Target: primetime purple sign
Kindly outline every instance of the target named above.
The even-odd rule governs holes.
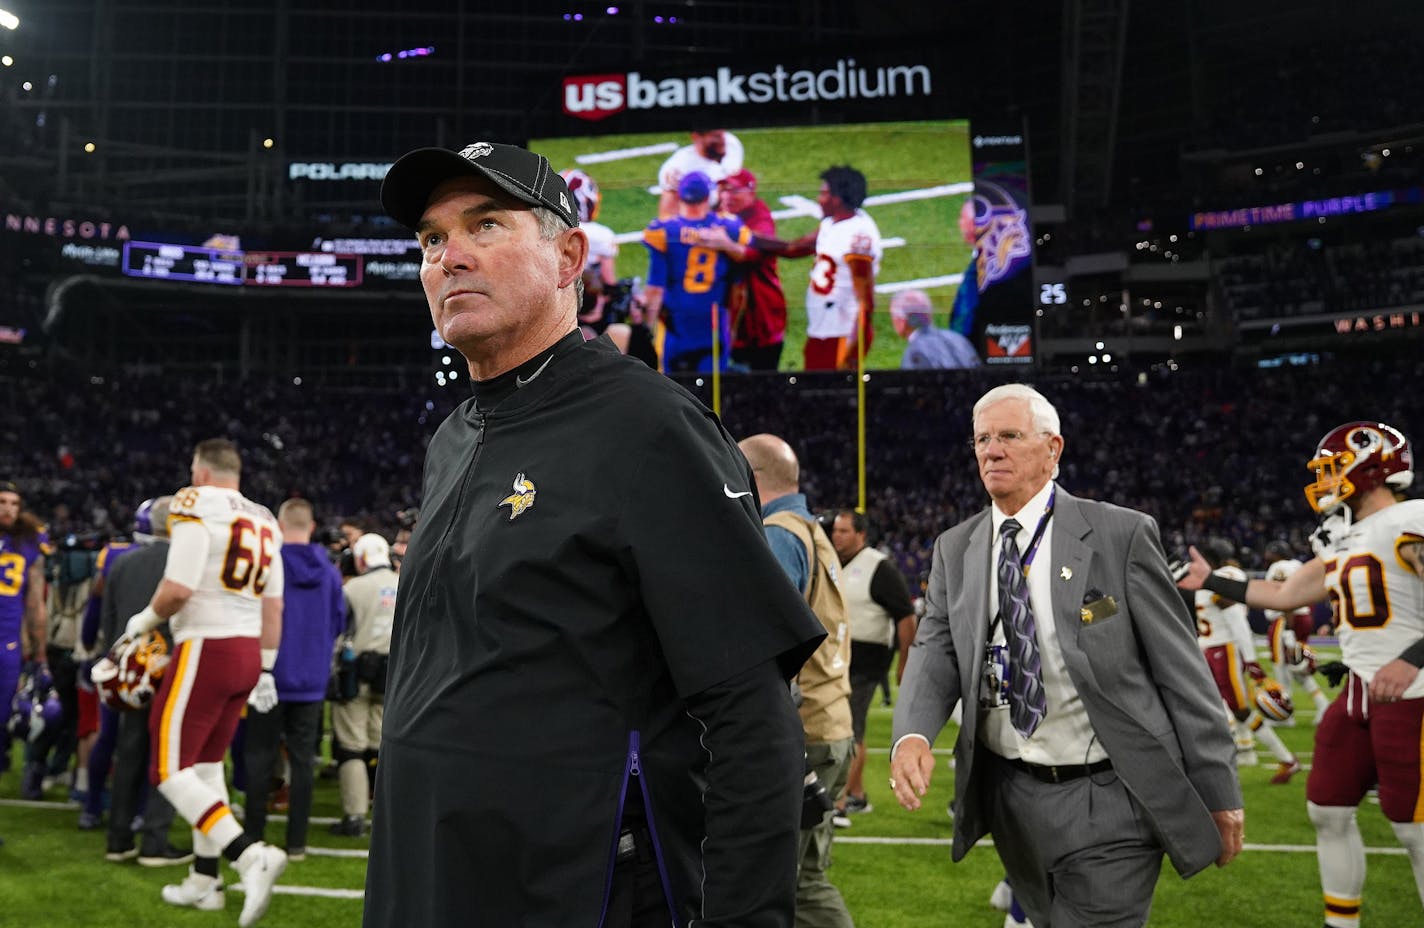
[[[1422,196],[1419,187],[1404,191],[1379,191],[1348,196],[1215,211],[1203,211],[1192,214],[1189,227],[1194,230],[1209,230],[1233,228],[1362,214],[1386,209],[1400,202],[1418,202]]]

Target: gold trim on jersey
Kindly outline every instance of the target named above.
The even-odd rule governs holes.
[[[1409,532],[1405,532],[1394,542],[1394,551],[1397,562],[1409,573],[1418,575],[1418,572],[1413,564],[1403,557],[1402,550],[1406,545],[1416,544],[1424,544],[1424,536]]]

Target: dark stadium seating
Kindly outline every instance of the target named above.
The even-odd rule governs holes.
[[[364,515],[392,534],[398,509],[417,503],[425,443],[464,390],[348,389],[149,376],[91,379],[80,375],[0,380],[19,416],[7,417],[0,439],[0,473],[21,483],[29,505],[60,532],[124,529],[138,501],[185,485],[191,446],[218,433],[236,440],[244,453],[244,491],[272,507],[296,493],[314,500],[320,521],[329,524],[346,515]],[[1270,539],[1285,538],[1304,554],[1314,521],[1301,491],[1309,476],[1304,466],[1321,434],[1342,421],[1376,417],[1418,436],[1413,362],[1327,362],[1314,366],[1282,369],[1222,368],[1119,375],[1109,380],[1043,375],[1033,381],[1060,409],[1066,444],[1061,483],[1075,494],[1117,502],[1150,513],[1158,520],[1169,555],[1211,534],[1236,542],[1247,568],[1260,566],[1259,552]],[[990,371],[873,375],[868,386],[867,508],[881,543],[913,580],[928,571],[934,537],[985,504],[967,440],[974,399],[1007,375]],[[785,436],[801,454],[804,488],[814,510],[856,505],[855,392],[847,375],[726,377],[723,384],[723,419],[734,438],[767,431]],[[710,403],[710,385],[688,386]]]

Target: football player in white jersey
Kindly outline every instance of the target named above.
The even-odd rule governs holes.
[[[1238,765],[1256,765],[1255,742],[1258,737],[1279,763],[1272,784],[1283,785],[1301,768],[1299,761],[1269,726],[1257,705],[1258,690],[1268,684],[1266,674],[1257,660],[1246,607],[1202,588],[1194,593],[1194,608],[1199,644],[1226,708],[1236,741]],[[1246,580],[1246,574],[1235,560],[1231,544],[1223,539],[1212,539],[1203,544],[1203,554],[1216,575],[1240,582]],[[1288,696],[1278,695],[1277,702],[1266,704],[1290,710]]]
[[[860,340],[868,353],[873,340],[874,283],[882,254],[881,237],[876,223],[861,207],[868,193],[865,175],[851,166],[832,166],[820,175],[822,182],[817,201],[824,217],[816,231],[789,243],[754,235],[751,247],[764,252],[789,257],[815,256],[806,297],[807,331],[803,360],[805,370],[856,369]]]
[[[692,172],[701,172],[712,180],[710,205],[715,209],[718,204],[718,182],[740,170],[744,164],[744,146],[735,135],[724,129],[704,129],[691,131],[691,143],[676,150],[660,167],[658,173],[659,197],[658,218],[665,220],[677,216],[679,211],[679,186],[682,178]]]
[[[195,862],[185,881],[162,888],[164,902],[206,910],[222,909],[225,902],[217,857],[226,856],[239,874],[245,895],[238,925],[251,926],[266,912],[275,882],[287,864],[285,851],[245,836],[229,805],[222,761],[244,706],[250,701],[258,711],[269,711],[277,701],[275,682],[271,674],[281,636],[283,580],[279,527],[268,509],[243,497],[238,488],[241,462],[235,446],[225,439],[209,439],[197,445],[191,465],[192,485],[174,493],[169,518],[171,544],[163,579],[147,607],[127,622],[124,639],[143,635],[169,621],[176,651],[153,704],[150,721],[153,748],[150,763],[150,780],[193,827]]]
[[[1307,643],[1313,631],[1313,616],[1309,606],[1288,613],[1270,609],[1264,611],[1269,623],[1267,637],[1275,670],[1275,678],[1287,693],[1294,684],[1299,685],[1311,698],[1318,718],[1323,715],[1330,701],[1315,678],[1316,656]],[[1302,562],[1294,558],[1292,550],[1286,542],[1278,540],[1267,545],[1264,555],[1268,565],[1265,574],[1266,580],[1283,581],[1302,567]]]
[[[1352,928],[1358,925],[1366,865],[1363,843],[1356,821],[1356,809],[1369,789],[1377,784],[1380,806],[1410,858],[1417,889],[1424,902],[1424,782],[1420,746],[1424,722],[1424,604],[1424,500],[1401,500],[1396,496],[1413,482],[1411,445],[1400,431],[1381,422],[1351,422],[1331,430],[1321,441],[1308,465],[1316,480],[1304,489],[1311,506],[1325,517],[1314,538],[1315,557],[1283,581],[1231,581],[1211,576],[1209,565],[1194,548],[1183,588],[1204,588],[1255,607],[1288,611],[1328,599],[1333,607],[1344,660],[1350,672],[1343,689],[1317,724],[1314,761],[1307,783],[1308,812],[1317,833],[1317,850],[1327,927]]]

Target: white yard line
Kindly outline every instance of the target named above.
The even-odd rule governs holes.
[[[596,164],[651,155],[671,153],[679,147],[675,141],[622,149],[616,149],[599,152],[588,153],[575,156],[575,162],[581,165]]]

